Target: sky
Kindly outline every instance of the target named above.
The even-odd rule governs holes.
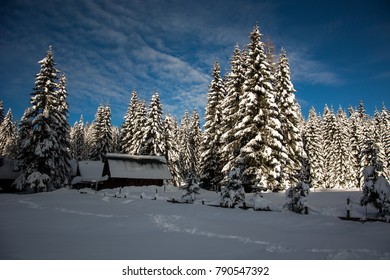
[[[12,109],[15,120],[19,120],[26,108],[30,106],[30,95],[33,91],[35,76],[40,70],[39,61],[44,58],[48,49],[52,47],[57,68],[66,75],[70,113],[69,121],[71,125],[83,115],[85,121],[92,121],[99,105],[109,103],[111,107],[113,124],[120,127],[134,88],[141,99],[149,102],[152,93],[158,91],[162,102],[164,113],[170,113],[180,119],[186,109],[191,113],[195,107],[203,117],[214,61],[220,61],[222,76],[229,71],[229,60],[237,43],[243,49],[249,42],[249,37],[254,25],[258,24],[264,41],[268,38],[274,43],[278,52],[282,47],[286,49],[290,64],[292,81],[296,90],[296,96],[305,118],[312,106],[321,114],[326,104],[337,110],[340,106],[345,109],[350,105],[356,107],[362,99],[368,114],[373,115],[375,108],[381,109],[383,103],[390,108],[390,2],[386,0],[356,1],[256,0],[199,0],[195,1],[173,0],[42,0],[3,0],[0,4],[0,98],[3,102],[5,111]]]

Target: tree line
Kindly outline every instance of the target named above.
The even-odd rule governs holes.
[[[0,154],[18,160],[23,173],[15,185],[20,190],[46,191],[70,185],[70,159],[83,160],[102,160],[108,151],[128,154],[164,156],[173,177],[172,184],[179,186],[189,177],[198,181],[203,188],[217,190],[237,182],[248,192],[260,188],[280,192],[298,183],[298,175],[305,169],[309,175],[306,181],[314,188],[349,188],[362,187],[364,183],[363,169],[370,163],[363,151],[374,142],[380,160],[383,164],[382,173],[388,180],[390,175],[390,113],[384,106],[371,117],[365,113],[363,102],[357,108],[349,107],[348,114],[341,108],[336,113],[326,105],[321,117],[312,107],[307,122],[302,116],[300,107],[295,97],[295,91],[290,75],[290,69],[287,53],[283,48],[277,58],[272,42],[264,42],[257,24],[250,34],[250,42],[241,50],[238,45],[234,48],[228,72],[222,77],[218,60],[214,64],[211,81],[208,90],[204,129],[201,129],[199,114],[195,109],[191,114],[186,110],[179,123],[177,118],[168,114],[164,115],[158,92],[153,93],[149,103],[139,99],[136,89],[132,91],[127,111],[121,127],[114,127],[111,122],[111,109],[109,104],[101,104],[98,108],[93,123],[84,123],[83,116],[72,127],[68,124],[69,108],[67,101],[66,78],[56,67],[51,47],[41,62],[41,70],[36,76],[35,87],[30,99],[31,107],[27,108],[19,123],[13,122],[11,109],[4,117],[3,105],[0,101]]]

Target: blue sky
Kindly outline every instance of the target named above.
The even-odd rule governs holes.
[[[36,75],[39,71],[38,61],[44,57],[49,46],[52,45],[57,68],[67,75],[71,125],[83,114],[85,120],[92,121],[99,104],[109,102],[113,113],[113,124],[121,125],[133,89],[137,89],[140,97],[148,101],[155,90],[159,91],[165,113],[170,113],[180,118],[185,110],[192,111],[195,107],[203,115],[213,64],[216,59],[220,62],[223,74],[228,70],[230,57],[237,42],[241,48],[247,46],[252,28],[257,22],[265,39],[268,35],[279,50],[283,46],[287,51],[297,97],[305,117],[312,105],[321,113],[326,103],[336,109],[341,105],[344,109],[349,105],[357,106],[360,99],[364,102],[367,112],[371,114],[384,103],[390,108],[390,3],[385,0],[357,1],[312,1],[298,0],[294,1],[204,0],[195,1],[175,0],[112,0],[108,1],[92,0],[33,0],[7,0],[0,3],[0,96],[6,110],[11,107],[17,120],[28,106]]]

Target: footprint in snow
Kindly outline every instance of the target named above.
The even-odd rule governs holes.
[[[191,228],[186,228],[178,224],[178,221],[182,219],[183,217],[175,215],[168,216],[160,215],[150,215],[154,223],[161,228],[166,232],[180,232],[192,235],[203,236],[210,237],[208,238],[229,239],[236,240],[243,243],[248,243],[257,245],[264,246],[266,251],[276,253],[281,253],[290,252],[291,250],[279,244],[273,244],[269,242],[256,240],[251,239],[251,238],[234,235],[228,235],[215,233],[207,231],[201,230],[195,227]]]
[[[127,204],[132,202],[135,200],[126,200],[121,203],[123,204]]]
[[[43,209],[40,205],[30,201],[21,199],[18,202],[20,203],[29,205],[29,208],[38,209]]]

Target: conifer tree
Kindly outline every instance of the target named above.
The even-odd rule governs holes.
[[[373,123],[374,125],[374,135],[373,139],[376,144],[378,151],[378,159],[382,162],[383,166],[383,174],[387,179],[390,177],[389,160],[389,133],[390,135],[389,129],[387,111],[383,104],[381,113],[377,109],[375,111]]]
[[[91,158],[95,160],[103,160],[106,154],[111,151],[112,139],[111,109],[108,103],[105,107],[101,104],[98,108],[97,112],[95,116],[94,124],[93,129],[93,145],[92,149]]]
[[[156,91],[156,93],[152,95],[149,107],[148,116],[145,125],[143,137],[141,141],[141,154],[146,155],[162,156],[165,155],[164,134],[164,129],[162,121],[162,113],[163,115],[162,107],[160,101],[159,95]]]
[[[358,163],[357,161],[358,169],[358,187],[363,189],[365,179],[364,176],[364,168],[369,165],[369,161],[366,154],[362,152],[366,147],[367,141],[372,142],[374,134],[372,128],[373,126],[364,108],[363,100],[360,100],[357,112],[357,121],[358,125],[356,131],[355,130],[356,136],[358,141],[359,153],[357,157]]]
[[[225,89],[220,73],[220,66],[218,62],[215,62],[213,69],[213,79],[209,87],[205,118],[205,127],[203,143],[203,151],[201,157],[201,168],[202,172],[201,179],[201,183],[203,188],[216,190],[220,187],[219,184],[222,179],[221,154],[220,155],[221,147],[221,128],[222,114],[221,107],[222,101],[225,95]]]
[[[298,182],[295,187],[291,187],[286,190],[286,203],[283,207],[288,210],[296,213],[301,214],[305,213],[305,210],[307,206],[307,197],[309,196],[310,188],[310,175],[308,171],[308,166],[306,160],[302,160],[304,161],[301,166],[301,170],[296,177]]]
[[[349,128],[350,134],[349,136],[351,148],[352,164],[351,166],[353,174],[353,186],[361,188],[360,181],[361,176],[360,175],[360,160],[362,147],[361,146],[362,141],[361,138],[361,134],[358,133],[361,131],[360,124],[360,120],[358,116],[358,113],[351,105],[348,110],[349,110]]]
[[[274,80],[269,63],[265,54],[260,32],[258,26],[255,26],[251,34],[251,41],[248,46],[249,52],[247,62],[246,78],[243,88],[243,97],[240,102],[239,115],[240,120],[236,134],[240,139],[241,153],[236,166],[243,172],[242,177],[242,183],[247,190],[251,190],[254,185],[260,184],[271,190],[276,191],[281,189],[281,162],[280,157],[282,146],[281,124],[277,118],[279,113],[278,108],[275,102],[275,92],[273,86]]]
[[[145,129],[147,118],[147,112],[146,105],[144,101],[139,101],[141,102],[137,102],[136,109],[136,111],[134,119],[134,130],[135,132],[130,145],[131,149],[128,154],[139,155],[140,155],[142,150],[142,141],[144,138]]]
[[[16,137],[16,126],[13,122],[13,118],[12,111],[13,110],[9,109],[5,117],[1,123],[0,126],[0,155],[5,157],[14,158],[16,155],[17,144]]]
[[[223,206],[231,208],[235,207],[237,205],[241,205],[245,200],[245,191],[242,185],[241,179],[240,177],[242,173],[239,169],[234,167],[229,173],[228,178],[227,184],[223,190],[221,194],[221,200],[220,204]]]
[[[93,152],[95,140],[94,137],[94,125],[93,121],[92,123],[87,122],[85,123],[84,132],[85,150],[83,154],[83,159],[91,159],[91,156]]]
[[[353,181],[354,175],[352,158],[352,151],[350,143],[349,135],[350,135],[346,113],[340,108],[337,114],[336,119],[336,123],[334,139],[334,150],[335,160],[332,164],[335,168],[335,173],[333,173],[334,183],[336,188],[348,189],[353,187]]]
[[[186,110],[182,118],[180,126],[179,133],[178,141],[180,149],[179,154],[181,165],[182,178],[185,179],[189,173],[194,174],[195,172],[194,152],[194,148],[192,136],[191,131],[191,122],[188,111]]]
[[[25,139],[19,156],[25,168],[23,175],[18,181],[20,187],[26,189],[30,188],[34,191],[46,191],[63,186],[66,181],[69,174],[66,174],[69,170],[65,163],[69,157],[62,147],[67,139],[66,128],[59,127],[66,124],[67,113],[66,100],[67,93],[63,89],[63,82],[59,87],[58,80],[58,70],[56,69],[51,48],[50,47],[44,60],[39,61],[41,68],[40,72],[36,75],[35,87],[30,100],[31,108],[25,112],[23,123],[24,130],[31,129],[31,134],[28,135],[30,139]],[[26,143],[31,146],[26,152]],[[22,154],[25,150],[26,154]]]
[[[386,109],[385,105],[383,104],[381,112],[381,135],[383,148],[385,157],[383,162],[384,168],[384,175],[389,182],[390,180],[390,114]]]
[[[132,144],[134,135],[136,131],[135,123],[136,109],[137,111],[138,96],[136,90],[133,90],[130,102],[122,125],[121,132],[121,151],[126,154],[129,154],[132,150]]]
[[[189,197],[191,200],[191,202],[194,202],[196,198],[196,195],[199,195],[200,188],[194,174],[190,172],[187,176],[185,180],[185,185],[181,188],[185,190],[185,193],[183,193],[182,198]]]
[[[69,162],[70,158],[70,126],[67,119],[69,118],[69,106],[67,102],[67,96],[68,96],[66,84],[66,78],[64,74],[62,74],[59,79],[58,88],[56,93],[57,103],[55,109],[57,112],[57,121],[54,126],[58,136],[57,140],[59,145],[58,149],[61,156],[57,159],[55,172],[54,177],[55,177],[54,182],[57,188],[68,185],[70,183],[70,179],[71,167]]]
[[[306,153],[308,158],[308,162],[311,175],[311,184],[314,189],[323,188],[324,186],[324,166],[323,145],[322,122],[320,117],[316,113],[314,107],[312,107],[309,113],[309,117],[305,128],[304,135],[304,144]]]
[[[243,91],[243,84],[245,79],[244,66],[243,64],[245,60],[242,55],[238,45],[236,45],[230,63],[231,67],[226,79],[226,96],[223,101],[222,108],[223,119],[222,128],[223,133],[221,141],[223,142],[222,152],[223,170],[225,181],[227,180],[229,171],[233,168],[234,162],[239,155],[240,149],[240,139],[236,136],[237,126],[239,119],[239,106]]]
[[[183,181],[182,174],[182,163],[180,159],[179,152],[180,148],[177,142],[179,130],[177,120],[168,114],[167,114],[164,121],[165,146],[165,157],[167,161],[168,168],[173,178],[172,181],[173,185],[180,186]]]
[[[284,189],[296,185],[297,183],[295,174],[297,174],[301,168],[300,163],[300,158],[302,157],[303,147],[300,128],[300,122],[299,118],[300,114],[300,108],[294,94],[295,90],[290,78],[290,68],[287,56],[286,51],[282,49],[277,66],[276,75],[276,101],[279,106],[280,111],[278,117],[281,124],[281,128],[283,139],[283,143],[280,156],[282,168],[282,174],[281,183]]]
[[[200,124],[200,118],[198,114],[196,109],[194,109],[192,114],[190,128],[191,140],[193,155],[192,155],[194,167],[194,175],[196,180],[199,181],[200,176],[201,172],[200,162],[201,160],[202,140],[203,136]]]
[[[379,210],[379,216],[384,217],[389,221],[390,219],[390,185],[388,181],[382,176],[382,163],[379,161],[377,152],[378,152],[377,148],[373,141],[369,140],[366,143],[365,147],[362,151],[367,161],[367,166],[365,166],[363,170],[364,180],[363,191],[363,195],[360,202],[362,206],[364,206],[370,203],[377,209]]]
[[[336,118],[332,108],[331,110],[326,104],[323,115],[324,147],[324,182],[326,188],[335,188],[334,179],[334,174],[336,174],[336,170],[335,163],[337,161],[337,157],[335,152],[336,148],[336,139],[335,141],[336,133]]]
[[[71,156],[73,159],[80,160],[85,160],[89,157],[84,153],[87,149],[85,143],[85,132],[84,125],[83,116],[81,116],[79,121],[76,122],[71,130],[70,136],[71,140]]]
[[[103,156],[104,156],[102,152],[101,151],[103,145],[102,140],[103,121],[104,117],[104,108],[103,104],[100,104],[95,115],[95,117],[93,123],[91,153],[89,157],[94,160],[102,160]]]

